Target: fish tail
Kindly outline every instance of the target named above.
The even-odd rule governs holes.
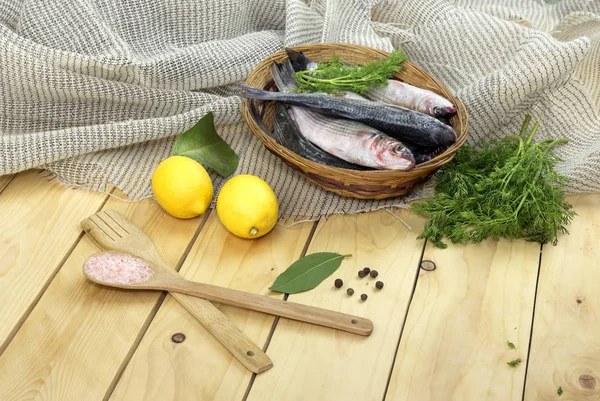
[[[286,60],[283,64],[272,63],[270,68],[273,79],[280,92],[288,92],[293,88],[297,87],[295,79],[295,73],[290,61]]]
[[[307,57],[300,53],[290,48],[284,48],[288,56],[294,71],[301,71],[309,69],[313,69],[310,67],[315,63]]]
[[[250,99],[269,100],[275,100],[277,96],[275,92],[267,91],[245,85],[241,85],[237,86],[241,89],[241,92],[237,94],[241,97]]]

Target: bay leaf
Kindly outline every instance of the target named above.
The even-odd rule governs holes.
[[[291,294],[313,289],[338,269],[343,259],[352,255],[342,255],[337,253],[325,252],[321,252],[308,255],[297,260],[278,276],[272,285],[269,289],[273,291]]]
[[[175,142],[173,148],[173,154],[176,155],[189,157],[203,165],[214,170],[223,177],[227,177],[233,174],[238,166],[238,157],[231,147],[217,134],[214,124],[213,112],[210,112],[202,118],[190,129],[179,136]]]

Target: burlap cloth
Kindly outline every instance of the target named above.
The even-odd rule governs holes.
[[[168,156],[175,136],[189,128],[207,112],[214,111],[219,133],[241,157],[237,173],[253,173],[269,182],[279,197],[282,216],[297,215],[313,216],[356,212],[403,204],[406,200],[362,201],[341,198],[317,188],[265,150],[245,126],[240,114],[240,99],[232,95],[233,89],[261,59],[285,46],[318,42],[353,42],[389,51],[401,45],[411,60],[436,76],[466,103],[470,119],[470,143],[486,138],[516,134],[527,112],[541,123],[539,137],[569,137],[570,143],[557,149],[564,161],[558,169],[571,179],[570,193],[600,190],[600,0],[456,0],[72,0],[0,0],[0,175],[35,167],[47,168],[66,184],[103,191],[110,182],[135,200],[151,196],[150,175],[157,163]],[[216,192],[224,180],[213,174]]]

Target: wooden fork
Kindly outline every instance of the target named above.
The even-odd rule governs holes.
[[[117,212],[112,210],[99,212],[83,220],[80,226],[102,249],[126,252],[150,262],[165,272],[179,277],[177,272],[162,259],[149,237],[136,225]],[[260,373],[269,369],[273,366],[271,359],[241,331],[216,307],[208,300],[178,293],[169,293],[187,310],[245,366],[254,373]]]

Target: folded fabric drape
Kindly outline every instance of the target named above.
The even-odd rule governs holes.
[[[285,46],[321,42],[357,43],[389,51],[402,46],[410,60],[431,73],[463,100],[469,113],[470,143],[517,133],[526,113],[540,122],[539,137],[568,137],[570,142],[556,150],[561,157],[560,172],[570,178],[569,192],[600,191],[600,1],[572,0],[184,0],[4,0],[0,2],[0,175],[35,167],[48,169],[66,184],[101,190],[110,182],[135,200],[151,196],[150,179],[154,166],[169,155],[174,138],[212,110],[219,133],[241,157],[237,173],[258,174],[273,187],[281,203],[281,216],[298,215],[313,217],[335,213],[349,213],[405,204],[406,199],[367,201],[341,198],[314,186],[274,157],[253,137],[240,116],[240,100],[235,94],[235,87],[261,59]],[[217,192],[224,179],[213,175]]]

